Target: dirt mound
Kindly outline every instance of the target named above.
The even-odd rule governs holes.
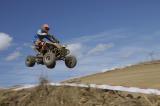
[[[159,106],[160,104],[160,98],[159,96],[149,95],[136,94],[132,94],[125,92],[121,92],[108,90],[104,90],[89,88],[70,87],[66,86],[61,86],[59,87],[51,86],[43,83],[37,87],[33,88],[20,90],[16,91],[12,90],[1,90],[0,93],[0,106]]]

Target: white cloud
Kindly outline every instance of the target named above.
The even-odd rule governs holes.
[[[80,43],[75,43],[67,45],[67,47],[70,51],[72,55],[73,54],[77,56],[83,55],[82,54],[82,50],[81,52],[82,46],[82,44]]]
[[[26,47],[30,47],[34,44],[30,43],[23,43],[23,46]]]
[[[97,44],[95,48],[91,49],[88,53],[89,54],[97,54],[102,52],[108,49],[113,47],[115,45],[111,43],[109,44],[103,44],[99,43],[101,44]]]
[[[22,45],[27,47],[31,45],[30,43],[22,43],[24,44]]]
[[[8,34],[0,32],[0,51],[5,49],[10,46],[12,41],[12,36],[11,38]]]
[[[128,37],[127,31],[126,33],[124,29],[118,29],[116,30],[106,31],[91,35],[84,35],[77,38],[74,38],[69,41],[70,42],[77,42],[86,43],[90,43],[97,42],[95,43],[100,42],[106,42],[111,41],[117,39],[123,39],[127,37]]]
[[[133,55],[134,55],[135,51],[128,51],[124,54],[120,54],[122,55],[122,58],[128,58]]]
[[[119,51],[119,56],[122,58],[127,58],[131,57],[136,54],[136,55],[141,54],[143,53],[144,55],[145,48],[138,47],[130,46],[124,46],[126,47],[122,47]]]
[[[20,56],[22,54],[18,51],[16,51],[12,53],[7,56],[5,60],[7,61],[11,61],[14,60]]]
[[[34,49],[34,47],[32,43],[23,43],[23,46],[29,48]]]

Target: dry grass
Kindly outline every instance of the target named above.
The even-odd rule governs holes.
[[[75,79],[73,79],[65,82],[77,82],[78,80],[78,83],[87,83],[104,84],[115,85],[130,86],[134,87],[149,88],[160,88],[160,83],[159,85],[160,79],[160,61],[153,61],[155,62],[140,63],[142,64],[135,65],[121,69],[117,69],[107,72],[91,75]]]
[[[18,91],[8,90],[1,90],[0,93],[0,106],[160,106],[160,98],[159,96],[149,95],[135,94],[131,94],[126,92],[122,92],[107,90],[94,89],[89,87],[89,88],[70,87],[66,86],[57,87],[48,85],[48,81],[44,78],[40,78],[40,85],[37,87]]]

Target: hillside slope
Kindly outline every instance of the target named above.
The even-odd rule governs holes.
[[[44,78],[40,78],[40,83],[38,86],[30,87],[24,89],[14,90],[18,88],[16,87],[15,87],[7,89],[0,89],[0,106],[160,106],[160,96],[154,95],[150,95],[120,91],[111,90],[105,89],[101,89],[88,87],[66,86],[67,85],[57,86],[49,85],[49,81]],[[159,81],[160,83],[160,61],[153,61],[155,62],[151,62],[143,63],[127,67],[119,69],[112,70],[110,71],[92,75],[66,81],[66,82],[83,83],[109,84],[112,85],[133,86],[144,88],[160,88]]]
[[[66,81],[67,82],[87,83],[102,84],[117,85],[133,87],[148,88],[155,88],[160,89],[160,61],[151,61],[153,62],[148,62],[135,65],[119,69],[112,70],[107,72],[100,73],[87,76],[79,78],[73,79]]]

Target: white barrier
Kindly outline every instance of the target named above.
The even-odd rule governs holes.
[[[128,87],[118,86],[104,85],[89,84],[83,84],[69,83],[49,83],[49,85],[56,86],[64,86],[79,87],[86,87],[84,88],[88,87],[102,89],[110,90],[123,91],[137,93],[152,94],[156,95],[160,95],[160,90],[156,89],[149,89],[151,88],[147,89],[143,89],[135,87]],[[12,89],[14,90],[15,90],[15,91],[24,89],[33,88],[39,85],[24,85],[24,86]]]

